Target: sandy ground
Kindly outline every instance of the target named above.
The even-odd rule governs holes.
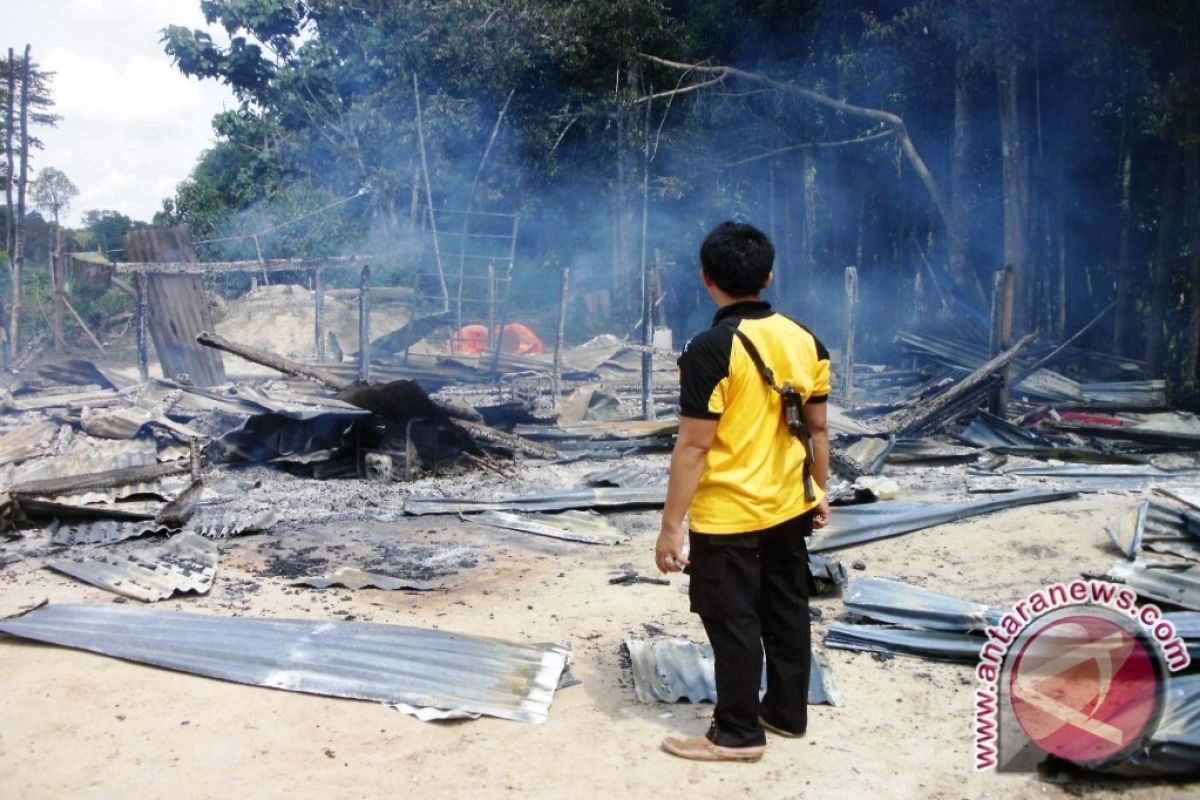
[[[0,639],[0,684],[6,693],[0,735],[0,798],[217,797],[648,797],[671,796],[1004,798],[1065,796],[1065,790],[1027,775],[976,774],[971,765],[973,674],[971,668],[902,657],[881,661],[867,654],[828,651],[846,705],[813,707],[809,734],[802,740],[773,739],[759,764],[699,764],[676,759],[658,750],[663,736],[704,731],[711,705],[639,705],[621,651],[623,641],[656,632],[703,641],[702,627],[688,612],[684,577],[665,585],[611,585],[609,578],[630,567],[651,575],[657,512],[613,514],[631,538],[617,547],[591,546],[490,529],[449,517],[404,517],[400,511],[403,494],[442,491],[455,482],[383,485],[352,481],[318,484],[260,470],[214,477],[215,486],[234,487],[233,479],[269,476],[262,487],[240,491],[241,507],[276,507],[286,520],[269,533],[226,542],[211,593],[163,602],[165,608],[216,614],[400,623],[531,642],[567,640],[574,646],[576,686],[559,690],[543,726],[492,719],[445,723],[424,723],[382,705],[244,686],[7,638]],[[894,576],[978,601],[1006,604],[1049,582],[1107,569],[1115,560],[1102,525],[1133,503],[1133,493],[1109,492],[967,520],[841,551],[845,561],[866,563],[851,576]],[[42,601],[111,603],[114,596],[40,567],[44,533],[22,542],[27,558],[0,569],[0,615],[13,614]],[[383,567],[398,560],[432,571],[445,591],[420,593],[290,587],[287,575],[342,565]],[[531,467],[516,485],[486,474],[456,482],[474,493],[569,484],[578,474],[560,467]],[[1075,786],[1094,797],[1196,797],[1196,786],[1142,783]],[[908,498],[961,487],[961,469],[897,472]],[[817,599],[816,641],[842,612],[841,599]]]

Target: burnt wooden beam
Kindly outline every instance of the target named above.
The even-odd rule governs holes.
[[[352,383],[324,370],[296,362],[271,352],[232,342],[208,331],[202,331],[195,340],[202,345],[227,352],[249,361],[292,376],[310,379],[336,390],[347,389]]]
[[[135,261],[114,263],[114,271],[119,274],[138,274],[145,273],[197,275],[219,273],[293,271],[307,271],[323,267],[353,267],[371,258],[364,255],[329,257],[317,259],[275,259],[201,262],[197,261]]]
[[[1001,371],[1027,346],[1036,338],[1036,334],[1029,333],[1010,348],[990,360],[963,379],[957,382],[945,392],[930,399],[915,409],[907,409],[885,418],[879,432],[883,434],[894,434],[898,436],[919,428],[976,389],[996,372]]]

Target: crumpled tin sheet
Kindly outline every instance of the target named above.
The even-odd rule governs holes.
[[[588,439],[640,439],[650,437],[671,437],[677,432],[679,423],[677,419],[663,420],[611,420],[583,421],[554,426],[538,425],[517,425],[513,431],[516,435],[535,440]]]
[[[486,511],[463,518],[473,522],[580,543],[614,545],[628,540],[630,536],[598,513],[585,511],[567,511],[556,514],[531,517],[500,511]]]
[[[668,469],[655,467],[637,463],[629,463],[603,470],[592,472],[584,476],[584,480],[588,485],[599,486],[628,487],[666,486],[668,479]]]
[[[171,501],[188,488],[191,482],[190,475],[169,475],[155,481],[127,484],[122,486],[61,495],[51,498],[56,502],[80,505],[114,504],[136,497],[158,498],[164,501]]]
[[[154,439],[146,438],[124,441],[95,439],[87,436],[76,435],[66,455],[28,462],[20,466],[14,473],[13,483],[17,484],[35,480],[63,478],[73,476],[100,473],[123,468],[149,465],[157,463],[157,448]]]
[[[320,589],[324,589],[333,586],[341,586],[349,589],[358,590],[373,588],[389,591],[405,590],[420,591],[429,591],[443,588],[439,585],[427,582],[402,579],[349,567],[343,567],[325,576],[299,578],[291,585],[305,585]]]
[[[835,445],[842,455],[850,459],[867,474],[874,475],[879,473],[895,445],[895,438],[891,436],[863,436],[844,443],[840,441]]]
[[[52,444],[59,427],[56,423],[43,420],[29,425],[23,425],[0,436],[0,465],[19,463],[46,453]]]
[[[1194,484],[1200,479],[1200,469],[1188,468],[1166,470],[1149,464],[1073,464],[1075,465],[1026,467],[1007,470],[1004,475],[1014,476],[1052,478],[1061,483],[1089,489],[1109,487],[1136,489],[1162,485],[1171,482],[1186,482]]]
[[[1051,442],[1035,433],[980,409],[972,421],[960,434],[960,438],[969,443],[981,447],[1006,447],[1015,448],[1032,447],[1043,448],[1051,446]]]
[[[830,625],[824,644],[830,648],[886,654],[904,654],[933,660],[960,663],[973,663],[977,660],[984,639],[980,636],[965,633],[946,631],[916,630],[884,625],[858,624],[836,621]]]
[[[712,645],[680,639],[659,638],[648,640],[626,640],[626,647],[630,655],[636,696],[639,702],[648,704],[658,702],[673,703],[685,698],[693,703],[715,702],[717,696]],[[833,677],[831,666],[824,655],[813,650],[811,661],[808,701],[809,705],[826,704],[840,707],[844,701]],[[766,668],[764,663],[760,696],[766,690]]]
[[[0,632],[233,682],[324,695],[422,707],[460,710],[520,721],[544,723],[560,677],[571,658],[569,645],[528,645],[441,631],[375,623],[239,617],[231,618],[109,604],[51,605],[0,622]]]
[[[811,553],[808,558],[808,567],[816,585],[817,591],[816,596],[837,596],[842,593],[848,583],[848,573],[844,563],[831,556],[818,553]]]
[[[1005,611],[1000,608],[987,606],[887,578],[871,577],[854,580],[844,594],[845,611],[858,616],[905,627],[960,632],[985,630],[990,625],[998,624]]]
[[[405,501],[404,512],[410,515],[441,514],[470,514],[485,511],[555,511],[571,509],[663,506],[667,488],[663,487],[644,487],[617,488],[599,487],[565,490],[557,494],[501,498],[490,500],[448,497],[410,498]]]
[[[123,522],[112,520],[101,520],[89,523],[70,525],[61,525],[51,538],[54,544],[68,546],[91,545],[107,545],[147,535],[165,535],[171,532],[170,528],[151,521]]]
[[[187,526],[188,530],[210,539],[226,539],[234,536],[265,532],[279,521],[278,515],[273,511],[269,510],[255,513],[226,511],[220,512],[202,511],[190,519]]]
[[[1049,491],[1037,489],[1029,489],[1009,493],[981,501],[947,502],[921,501],[892,501],[862,505],[839,507],[833,515],[830,525],[814,533],[808,548],[810,552],[826,551],[890,537],[999,510],[1033,504],[1050,502],[1075,496],[1075,491]]]
[[[1200,611],[1200,566],[1194,565],[1182,570],[1170,568],[1155,568],[1141,558],[1132,562],[1119,561],[1109,570],[1107,577],[1132,589],[1140,596],[1154,600],[1173,604],[1192,611]]]
[[[162,547],[122,556],[101,554],[56,559],[46,562],[47,567],[109,591],[146,602],[160,601],[178,593],[206,593],[213,583],[218,559],[217,544],[194,533],[183,533],[174,537]]]
[[[1126,777],[1195,777],[1200,774],[1200,675],[1173,675],[1166,685],[1166,695],[1162,716],[1156,729],[1147,743],[1118,763],[1109,763],[1097,767],[1095,771]]]

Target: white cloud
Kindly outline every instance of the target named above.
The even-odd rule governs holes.
[[[161,30],[170,24],[205,28],[198,0],[0,0],[0,25],[17,51],[27,42],[33,46],[33,59],[56,74],[51,87],[57,111],[63,118],[57,128],[37,131],[46,148],[34,156],[34,169],[52,165],[65,173],[81,190],[65,220],[76,225],[86,209],[112,209],[147,222],[190,171],[203,150],[212,145],[211,116],[236,104],[229,90],[214,82],[188,79],[174,67],[160,45]],[[224,32],[213,30],[219,42]]]

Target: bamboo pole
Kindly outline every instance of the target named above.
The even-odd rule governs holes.
[[[648,185],[650,165],[650,118],[652,103],[646,102],[645,109],[642,197],[641,265],[642,269],[642,311],[643,345],[651,349],[653,345],[653,306],[651,282],[651,267],[647,257],[648,241],[648,216],[649,198]],[[653,397],[653,352],[648,348],[641,356],[642,410],[644,420],[654,420],[656,415]],[[649,93],[653,95],[652,85]]]
[[[313,270],[314,304],[314,331],[316,360],[320,363],[324,363],[326,359],[326,345],[324,304],[325,290],[324,267],[318,267]]]
[[[561,395],[562,351],[564,342],[565,324],[569,299],[569,285],[570,267],[563,267],[560,300],[553,364],[554,393],[556,402]]]
[[[365,265],[361,271],[360,280],[359,307],[359,351],[360,355],[359,368],[359,378],[363,381],[368,381],[370,373],[370,327],[369,323],[370,299],[370,287],[371,271],[369,265]]]
[[[853,372],[858,303],[858,279],[856,267],[848,266],[845,271],[846,312],[845,329],[845,350],[843,364],[843,378],[844,394],[847,400],[851,399],[854,393]]]
[[[318,368],[295,362],[273,353],[248,346],[232,342],[210,332],[204,331],[195,338],[200,344],[230,353],[253,363],[259,364],[289,375],[310,379],[336,390],[342,390],[352,386],[351,382]]]
[[[428,167],[421,101],[418,77],[414,71],[413,77],[414,93],[420,154],[430,226],[432,237],[435,258],[443,301],[443,312],[449,311],[449,294],[446,283],[434,208],[434,204]]]
[[[70,313],[101,354],[106,354],[106,350],[102,344],[66,297],[65,293],[56,293],[56,297]]]
[[[145,384],[149,379],[148,360],[148,274],[138,272],[135,277],[135,283],[137,299],[136,324],[137,348],[137,357],[140,381]]]

